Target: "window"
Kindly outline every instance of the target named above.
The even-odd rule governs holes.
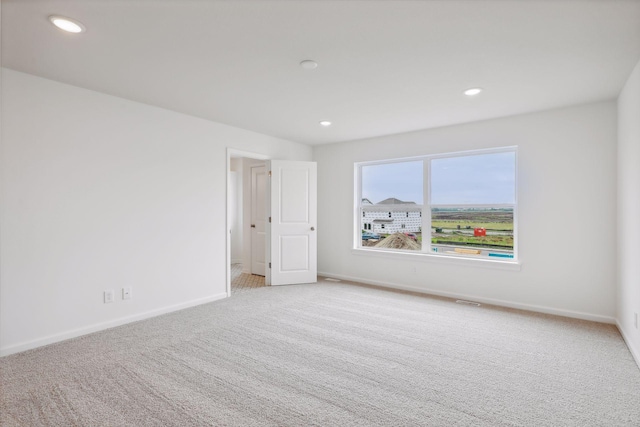
[[[411,161],[388,162],[373,164],[364,164],[360,166],[361,200],[365,199],[371,202],[367,204],[361,203],[359,207],[364,216],[362,221],[372,222],[375,227],[373,231],[380,234],[380,240],[373,246],[367,243],[367,247],[421,251],[421,245],[417,240],[407,244],[404,240],[404,231],[413,231],[412,226],[417,231],[421,224],[418,212],[423,208],[423,160],[415,160]],[[408,225],[405,218],[402,223],[398,221],[405,212],[413,213],[417,218]],[[401,227],[404,222],[406,227]]]
[[[428,156],[410,159],[394,160],[356,164],[358,201],[357,208],[362,224],[372,223],[380,238],[375,244],[368,243],[366,247],[373,250],[411,251],[439,255],[481,258],[509,261],[516,259],[516,147]],[[423,237],[422,230],[430,230]]]

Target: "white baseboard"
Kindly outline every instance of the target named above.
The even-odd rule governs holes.
[[[243,259],[231,259],[231,264],[242,264]]]
[[[319,276],[327,277],[356,282],[382,287],[402,290],[456,299],[463,299],[498,306],[561,316],[610,324],[616,324],[616,320],[612,317],[568,310],[559,309],[536,305],[519,303],[515,302],[464,294],[455,293],[394,283],[367,279],[336,274],[325,272],[318,272]]]
[[[182,303],[128,316],[118,318],[110,321],[93,324],[88,326],[71,330],[37,339],[0,348],[0,357],[28,350],[69,339],[119,326],[129,323],[154,317],[164,314],[223,299],[227,297],[227,292],[193,300]]]
[[[628,339],[629,335],[625,333],[625,332],[620,323],[616,319],[616,325],[628,348],[635,361],[638,366],[639,370],[640,368],[640,350],[634,347],[633,344],[629,338]]]

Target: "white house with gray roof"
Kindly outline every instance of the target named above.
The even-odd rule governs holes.
[[[362,206],[361,229],[365,231],[381,234],[392,234],[397,232],[410,233],[420,232],[422,225],[422,206],[414,204],[416,202],[406,202],[393,198],[388,198],[376,204],[372,204],[369,199],[362,199]]]

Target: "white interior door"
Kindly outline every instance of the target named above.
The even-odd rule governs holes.
[[[265,233],[266,229],[266,200],[267,180],[266,165],[256,166],[251,167],[251,273],[258,275],[265,276],[266,272],[266,237]]]
[[[317,168],[315,162],[271,160],[270,165],[271,174],[270,189],[271,230],[270,241],[270,248],[271,266],[270,273],[271,285],[280,285],[317,282]]]

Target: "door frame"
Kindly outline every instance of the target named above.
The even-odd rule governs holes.
[[[269,155],[260,153],[250,152],[227,147],[226,165],[225,210],[225,224],[226,234],[225,238],[226,250],[225,258],[226,280],[226,291],[227,297],[231,296],[231,237],[230,239],[231,227],[230,208],[232,201],[230,200],[231,194],[229,187],[231,184],[231,157],[240,157],[266,161],[272,159]],[[267,263],[270,258],[268,245],[270,233],[270,229],[268,226],[265,231],[267,235],[267,246],[265,256],[266,254]],[[268,268],[266,273],[269,273]]]

